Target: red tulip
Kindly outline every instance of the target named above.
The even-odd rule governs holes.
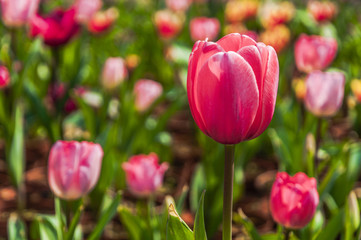
[[[78,22],[81,23],[87,23],[91,20],[93,16],[102,6],[102,0],[77,0],[74,6],[76,13],[75,17]]]
[[[343,73],[339,72],[327,72],[315,71],[308,75],[306,82],[306,89],[305,104],[307,109],[315,115],[321,117],[328,117],[334,115],[339,110],[341,106],[343,101],[344,93],[345,77]]]
[[[329,66],[335,57],[337,50],[337,40],[330,38],[326,38],[319,36],[308,36],[303,33],[298,39],[295,45],[295,59],[298,70],[307,73],[309,73],[315,70],[322,70]]]
[[[186,11],[192,3],[192,0],[166,0],[166,4],[167,8],[171,9],[173,11]]]
[[[8,69],[4,66],[0,66],[0,89],[6,88],[10,83],[10,75]]]
[[[193,117],[201,130],[216,141],[225,144],[234,144],[257,137],[267,128],[273,116],[277,94],[279,71],[279,66],[276,52],[272,47],[256,42],[247,36],[234,33],[226,36],[216,42],[197,41],[194,46],[189,61],[187,83],[188,100]]]
[[[137,155],[130,158],[128,162],[121,164],[126,174],[126,178],[127,184],[131,192],[135,195],[141,197],[145,197],[155,193],[156,190],[161,187],[165,171],[168,169],[168,163],[158,164],[158,156],[154,153],[147,155]]]
[[[24,25],[36,14],[39,4],[39,0],[1,0],[1,9],[2,17],[4,24],[10,27],[18,27]]]
[[[135,103],[135,108],[139,111],[144,111],[148,109],[154,102],[154,101],[162,95],[163,89],[161,84],[155,81],[146,79],[141,79],[136,82],[134,87]]]
[[[101,33],[109,29],[117,18],[118,18],[118,12],[116,8],[110,8],[107,10],[98,12],[93,16],[88,25],[88,30],[93,33],[96,34]]]
[[[155,13],[154,20],[155,25],[160,36],[165,39],[170,39],[176,36],[179,32],[183,26],[184,18],[184,16],[180,13],[174,13],[168,10],[160,10]]]
[[[118,57],[114,57],[112,58],[108,58],[105,63],[103,68],[102,77],[102,84],[104,88],[109,89],[113,89],[120,85],[125,79],[127,76],[127,69],[125,65],[125,61],[122,58]]]
[[[100,174],[102,158],[103,158],[103,151],[100,145],[89,142],[63,141],[57,141],[51,149],[49,157],[48,170],[48,178],[50,187],[54,194],[59,197],[68,200],[77,199],[85,195],[90,192],[97,182]]]
[[[312,220],[319,202],[319,198],[317,190],[317,183],[315,178],[310,178],[304,173],[300,172],[291,177],[285,172],[281,172],[277,174],[276,179],[273,185],[270,198],[270,210],[275,221],[287,228],[294,229],[299,229],[304,227]]]
[[[213,18],[199,17],[200,18],[195,18],[191,20],[190,25],[190,31],[191,37],[194,41],[199,40],[205,40],[207,39],[211,41],[214,40],[218,36],[220,28],[220,23],[218,19],[217,18]]]
[[[30,30],[30,34],[32,37],[41,36],[44,40],[45,44],[52,46],[57,46],[62,45],[68,42],[79,30],[79,26],[75,20],[75,8],[70,9],[65,11],[59,9],[54,11],[50,15],[46,17],[42,17],[38,15],[34,17],[31,21]]]
[[[308,4],[308,11],[317,22],[323,22],[332,20],[332,18],[336,15],[337,11],[337,6],[332,2],[327,1],[323,2],[317,1],[310,1]]]

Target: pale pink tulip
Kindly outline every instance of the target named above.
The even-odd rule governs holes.
[[[112,57],[107,59],[105,63],[103,68],[101,81],[104,88],[110,90],[115,88],[121,84],[126,78],[128,74],[127,68],[126,67],[125,62],[122,58],[118,57]]]
[[[155,81],[146,79],[141,79],[136,82],[134,88],[135,102],[135,106],[137,110],[142,112],[143,111],[147,110],[154,102],[157,99],[162,95],[163,89],[162,85],[159,83]]]
[[[11,27],[18,27],[27,24],[30,19],[36,14],[39,4],[39,0],[1,0],[1,10],[3,22],[8,26]]]
[[[195,18],[191,20],[190,25],[190,30],[191,38],[195,41],[200,40],[204,40],[208,39],[208,40],[212,41],[216,39],[219,33],[220,27],[220,23],[218,19],[217,18],[213,18],[199,17],[200,18]]]
[[[85,24],[89,22],[92,18],[94,14],[98,11],[99,11],[102,6],[102,0],[77,0],[74,6],[75,6],[76,14],[76,19],[79,23],[83,23]]]

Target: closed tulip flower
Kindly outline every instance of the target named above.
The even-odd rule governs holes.
[[[207,39],[211,41],[214,40],[218,36],[220,28],[220,23],[218,19],[217,18],[213,18],[199,17],[200,18],[195,18],[191,20],[190,25],[190,31],[191,37],[194,41],[201,40],[205,40]]]
[[[160,10],[155,13],[154,20],[155,25],[160,36],[165,39],[169,39],[173,38],[179,33],[183,26],[184,20],[184,15],[181,13],[175,13],[168,10]]]
[[[112,57],[107,59],[104,65],[102,73],[102,77],[101,79],[103,87],[109,90],[113,89],[120,85],[126,78],[128,73],[126,67],[125,62],[122,58],[118,57]]]
[[[319,117],[329,117],[335,115],[342,105],[344,94],[345,77],[343,73],[339,72],[327,72],[315,71],[308,75],[306,82],[306,88],[305,105],[307,109],[315,115]]]
[[[93,16],[88,25],[88,30],[94,34],[98,34],[104,32],[110,28],[118,17],[118,10],[115,8],[110,8],[106,10],[98,12]]]
[[[9,27],[18,27],[24,25],[36,14],[39,4],[39,0],[1,0],[1,9],[2,19],[5,24]]]
[[[291,229],[299,229],[304,227],[312,220],[319,202],[319,196],[317,190],[317,184],[316,179],[310,178],[304,173],[300,172],[291,177],[285,172],[279,172],[277,175],[271,191],[270,202],[270,209],[274,220],[285,227]]]
[[[155,81],[146,79],[141,79],[136,82],[134,87],[135,103],[135,108],[139,111],[141,112],[147,110],[154,102],[157,99],[162,95],[163,89],[162,85],[159,83]]]
[[[295,59],[296,65],[299,71],[309,73],[315,70],[323,70],[331,64],[336,55],[337,51],[337,41],[332,38],[327,38],[319,36],[308,36],[303,33],[298,39],[295,45],[295,51],[294,49]]]
[[[51,149],[49,157],[48,168],[48,178],[50,187],[55,195],[63,199],[72,200],[80,198],[90,192],[97,182],[100,174],[101,166],[103,155],[103,151],[100,145],[91,142],[61,141],[57,141]]]
[[[10,75],[8,69],[4,66],[0,66],[0,89],[6,88],[10,83]]]
[[[154,153],[147,155],[137,155],[130,158],[128,162],[123,163],[122,166],[126,174],[126,180],[129,190],[135,195],[139,197],[146,197],[150,195],[155,193],[156,190],[162,186],[164,174],[168,168],[168,163],[163,163],[159,165],[158,160],[158,156]]]
[[[276,100],[279,76],[279,66],[276,52],[273,48],[262,43],[257,43],[247,36],[234,33],[226,36],[216,42],[197,41],[194,46],[189,61],[187,83],[188,100],[193,117],[201,130],[216,141],[225,144],[234,144],[257,137],[267,128],[273,116]]]
[[[53,11],[49,16],[43,17],[38,15],[34,17],[31,21],[30,28],[30,34],[32,37],[41,36],[43,39],[45,44],[56,47],[64,44],[68,42],[79,30],[79,26],[75,20],[75,8],[70,9],[65,11],[60,9]]]
[[[102,0],[77,0],[74,5],[74,6],[76,13],[75,17],[78,22],[86,24],[87,23],[91,20],[93,16],[102,6]]]

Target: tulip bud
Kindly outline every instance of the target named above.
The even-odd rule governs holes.
[[[285,1],[283,2],[278,3],[270,1],[267,1],[262,7],[260,11],[260,16],[262,25],[266,28],[272,28],[276,26],[281,24],[285,24],[290,21],[293,17],[295,12],[295,8],[293,4],[290,2]]]
[[[187,10],[192,3],[192,0],[166,0],[166,4],[167,8],[168,8],[173,11],[177,12],[178,11],[183,12]]]
[[[136,82],[134,87],[134,91],[133,92],[135,96],[135,108],[139,111],[141,112],[147,110],[154,102],[157,99],[162,95],[163,89],[161,84],[153,80],[141,79]]]
[[[0,66],[0,89],[6,88],[10,83],[10,75],[8,69],[4,66]]]
[[[267,128],[273,116],[276,100],[279,76],[279,66],[276,52],[273,48],[262,43],[257,43],[247,36],[238,34],[229,34],[216,42],[196,41],[189,59],[187,83],[188,100],[193,117],[198,126],[204,133],[218,142],[225,144],[234,144],[257,137]]]
[[[49,157],[48,170],[48,180],[51,189],[55,195],[63,199],[72,200],[80,198],[90,192],[97,182],[100,174],[102,158],[103,158],[103,151],[100,145],[91,142],[61,141],[57,141],[51,149]]]
[[[88,30],[93,33],[96,34],[101,33],[109,29],[117,18],[118,18],[118,10],[115,8],[109,8],[108,10],[104,11],[97,12],[91,19],[88,25]]]
[[[78,22],[81,23],[85,24],[89,22],[92,18],[94,14],[98,11],[99,11],[102,6],[102,0],[77,0],[74,6],[76,13],[75,17]]]
[[[308,75],[306,82],[306,90],[305,105],[307,109],[315,115],[319,117],[329,117],[335,115],[342,105],[344,94],[345,77],[343,73],[339,72],[327,72],[315,71]]]
[[[291,177],[285,172],[279,172],[277,175],[271,191],[270,202],[270,208],[273,219],[280,224],[287,228],[294,229],[299,229],[304,227],[312,220],[319,202],[319,196],[317,190],[317,183],[315,178],[310,178],[304,173],[300,172]]]
[[[245,0],[239,1],[235,0],[237,1],[228,1],[225,8],[225,16],[227,20],[228,21],[232,23],[244,21],[245,20],[256,16],[257,14],[259,3],[257,0]]]
[[[271,46],[275,49],[277,53],[281,52],[287,45],[290,41],[291,35],[290,31],[287,26],[283,25],[277,25],[271,29],[267,29],[262,33],[260,35],[260,40],[266,44]]]
[[[146,197],[154,193],[157,189],[161,187],[165,171],[168,169],[168,163],[158,164],[158,157],[155,153],[151,153],[148,155],[137,155],[130,158],[128,162],[123,163],[122,166],[126,174],[126,180],[130,191],[135,195],[139,197]]]
[[[170,39],[176,36],[179,32],[183,26],[184,19],[184,15],[180,13],[174,13],[168,10],[162,10],[156,12],[154,18],[154,22],[160,36],[165,39]]]
[[[2,19],[5,25],[9,27],[18,27],[24,25],[36,14],[39,4],[39,0],[1,0],[1,9]]]
[[[309,73],[315,70],[322,70],[329,66],[335,57],[337,52],[337,40],[330,38],[326,38],[319,36],[309,36],[302,34],[298,39],[295,45],[295,60],[298,70],[307,73]]]
[[[317,22],[323,22],[332,20],[337,13],[337,7],[333,2],[327,1],[322,2],[318,1],[310,1],[308,4],[307,9],[308,11]]]
[[[126,78],[128,74],[125,64],[124,60],[122,58],[118,57],[112,57],[107,59],[104,65],[102,73],[102,79],[101,77],[102,84],[105,89],[110,90],[115,88],[119,86]]]
[[[37,15],[33,17],[30,23],[30,34],[32,37],[41,36],[43,39],[45,44],[56,47],[64,44],[68,42],[79,30],[79,26],[75,20],[75,8],[70,9],[65,11],[60,9],[54,11],[48,16],[44,17]]]
[[[215,39],[218,36],[220,28],[220,23],[218,19],[217,18],[213,18],[199,17],[200,18],[195,18],[191,20],[190,25],[190,32],[192,40],[196,41],[197,40],[205,40],[207,39],[211,41]]]
[[[361,80],[357,79],[353,79],[355,80],[352,80],[350,86],[353,94],[356,98],[358,102],[361,102]]]

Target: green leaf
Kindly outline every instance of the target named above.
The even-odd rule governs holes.
[[[23,175],[25,162],[24,159],[25,158],[24,153],[24,137],[23,114],[23,109],[22,105],[18,103],[16,106],[15,115],[15,124],[14,133],[10,150],[8,162],[11,175],[13,179],[14,183],[18,188],[20,187],[23,180]]]
[[[130,236],[130,239],[137,240],[144,240],[143,236],[144,234],[147,230],[146,222],[141,218],[137,216],[132,214],[127,208],[123,207],[119,207],[118,211],[120,216],[121,221],[127,230]]]
[[[25,240],[26,238],[26,228],[24,222],[15,214],[11,214],[8,221],[8,236],[10,240]]]
[[[88,238],[90,240],[99,239],[106,225],[113,217],[116,213],[118,206],[120,202],[120,198],[121,198],[120,194],[118,193],[112,203],[109,207],[103,214],[99,220],[93,231]]]
[[[262,240],[262,238],[254,225],[251,220],[249,220],[247,216],[243,213],[242,209],[239,209],[237,214],[234,215],[234,221],[239,223],[243,225],[246,231],[251,238],[251,239],[256,240]],[[276,235],[277,237],[277,234]]]
[[[82,214],[84,208],[82,204],[80,204],[77,210],[74,215],[69,227],[68,232],[66,234],[66,240],[72,240],[74,238],[74,234],[79,222],[81,214]]]
[[[316,239],[317,240],[325,240],[336,239],[337,236],[342,229],[343,227],[344,210],[343,209],[338,211],[338,213],[332,217],[326,226],[318,236]]]
[[[199,206],[196,214],[194,226],[194,232],[193,230],[195,240],[207,240],[206,232],[205,228],[204,217],[204,201],[205,191],[203,191],[201,198],[199,202]]]
[[[38,222],[39,231],[40,237],[41,240],[58,239],[57,230],[57,229],[59,226],[57,221],[55,217],[54,216],[44,215],[39,215],[36,221]]]
[[[175,205],[171,204],[168,209],[168,219],[167,223],[166,240],[194,240],[192,231],[187,225],[180,217],[176,211],[174,206]]]

